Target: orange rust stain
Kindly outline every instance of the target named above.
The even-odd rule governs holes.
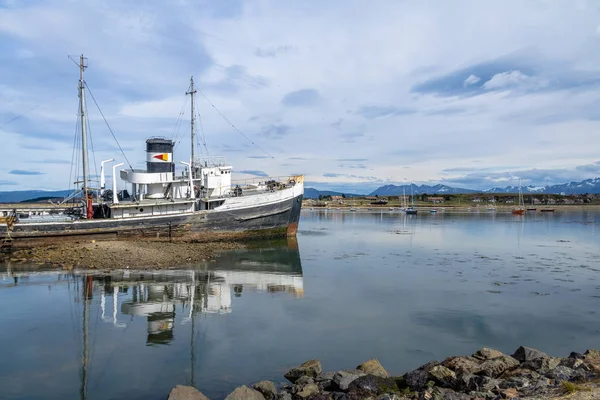
[[[296,236],[298,229],[298,222],[294,222],[296,223],[289,223],[287,229],[287,236]]]

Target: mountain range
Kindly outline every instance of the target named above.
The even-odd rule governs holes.
[[[453,187],[441,184],[431,185],[418,185],[414,184],[404,185],[395,185],[391,184],[382,186],[370,193],[371,196],[396,196],[405,193],[410,196],[412,188],[412,193],[416,195],[425,194],[439,194],[443,195],[452,194],[485,193],[518,193],[520,187],[516,186],[497,187],[485,190],[476,190]],[[530,194],[573,194],[600,193],[600,177],[577,182],[573,182],[548,186],[524,186],[521,188],[523,193]],[[305,188],[305,198],[318,198],[319,194],[328,195],[342,195],[338,192],[322,191],[311,188]],[[347,193],[346,196],[354,196]]]
[[[411,192],[416,195],[425,194],[439,194],[443,195],[452,194],[483,193],[517,193],[519,190],[518,186],[497,187],[486,190],[475,190],[453,187],[441,184],[431,185],[420,185],[412,184],[410,185],[383,185],[368,195],[376,196],[393,196],[402,195],[404,191],[408,196]],[[592,193],[596,194],[600,193],[600,177],[576,182],[572,182],[547,186],[522,186],[522,192],[528,194],[581,194]],[[37,199],[61,198],[71,193],[69,190],[49,191],[37,190],[27,190],[23,191],[0,191],[0,203],[13,203]],[[364,194],[348,193],[344,193],[335,191],[323,190],[307,187],[305,190],[305,198],[315,199],[322,195],[337,195],[341,196],[343,194],[347,197],[357,197],[364,196]]]

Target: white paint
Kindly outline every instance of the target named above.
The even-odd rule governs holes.
[[[112,169],[113,169],[112,179],[113,193],[113,204],[117,204],[119,203],[117,191],[117,183],[116,168],[120,167],[121,166],[125,164],[123,163],[118,163],[120,164],[113,165]]]

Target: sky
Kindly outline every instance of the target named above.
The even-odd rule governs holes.
[[[225,156],[234,169],[234,179],[305,174],[308,187],[366,193],[382,185],[415,182],[481,189],[521,184],[537,186],[600,177],[600,3],[594,0],[460,1],[341,0],[337,1],[203,0],[86,0],[0,0],[0,190],[61,189],[71,187],[79,171],[77,158],[78,68],[68,56],[86,55],[88,64],[84,78],[117,140],[117,144],[88,92],[87,101],[91,141],[91,175],[98,176],[100,161],[112,158],[138,169],[145,166],[145,140],[153,135],[176,139],[175,160],[186,161],[190,157],[188,84],[192,75],[199,91],[196,98],[199,142],[196,153]]]

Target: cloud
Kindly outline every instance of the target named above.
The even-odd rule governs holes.
[[[16,182],[12,181],[0,180],[0,186],[13,186],[19,184]]]
[[[333,178],[337,177],[344,176],[344,174],[334,173],[324,173],[323,176],[326,177],[331,177]]]
[[[357,164],[340,164],[337,166],[341,168],[360,169],[366,169],[367,167],[367,166],[361,163]]]
[[[257,170],[243,170],[241,171],[237,171],[240,173],[257,176],[258,177],[268,177],[269,175],[263,171]]]
[[[282,124],[272,124],[262,127],[260,134],[265,137],[272,139],[280,139],[290,133],[290,127],[286,125]]]
[[[347,143],[355,143],[357,139],[365,136],[366,135],[362,132],[352,132],[348,133],[344,133],[339,136]]]
[[[481,79],[475,75],[471,74],[464,80],[463,86],[467,87],[468,86],[478,83]]]
[[[22,170],[12,170],[7,173],[14,175],[42,175],[43,173],[38,171]]]
[[[45,159],[41,160],[37,160],[31,161],[35,163],[50,164],[57,164],[70,165],[71,163],[71,161],[62,159]]]
[[[407,108],[399,108],[392,106],[363,106],[357,110],[354,114],[360,115],[368,119],[373,119],[381,117],[390,116],[395,116],[411,114],[415,113],[415,110]]]
[[[245,158],[254,159],[268,159],[272,157],[267,156],[248,156]]]
[[[318,91],[314,89],[303,89],[287,93],[282,99],[281,103],[286,106],[291,107],[308,107],[316,105],[320,100],[320,95]]]
[[[260,48],[256,49],[255,54],[257,57],[266,58],[272,58],[298,50],[294,46],[288,45],[280,45],[267,48]]]
[[[368,159],[364,158],[339,158],[335,160],[337,161],[346,162],[358,162],[369,161]]]
[[[496,74],[489,80],[482,85],[483,88],[487,90],[502,89],[527,85],[543,85],[543,82],[525,74],[520,71],[515,70],[513,71],[509,71]]]

